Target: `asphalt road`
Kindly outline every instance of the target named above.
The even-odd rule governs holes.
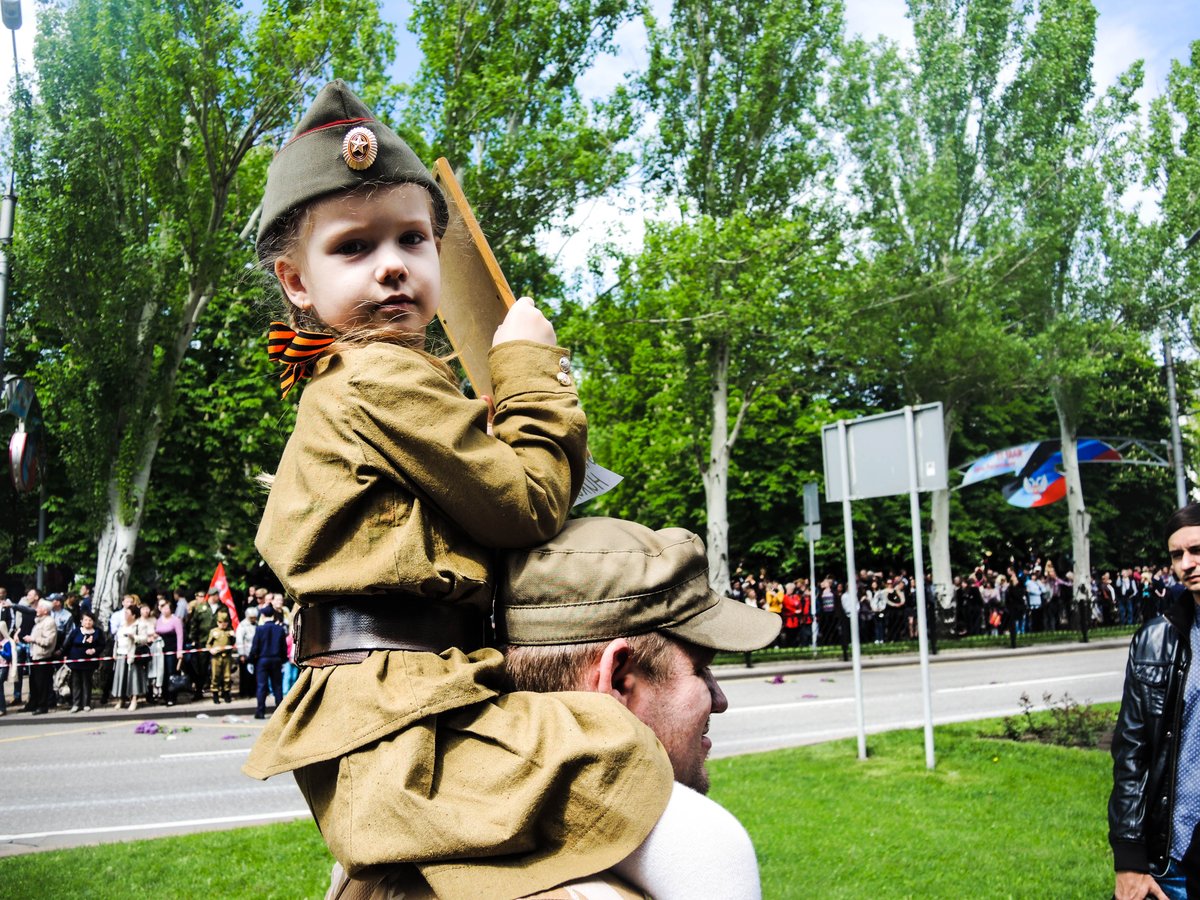
[[[62,711],[39,717],[13,712],[0,720],[0,767],[6,789],[0,793],[0,856],[50,848],[126,840],[270,822],[309,814],[293,780],[285,775],[261,783],[241,774],[240,767],[263,723],[252,718],[253,704],[247,702],[233,705],[185,704],[169,710],[153,706],[131,714],[110,710],[71,714]],[[793,664],[718,673],[731,706],[728,712],[712,717],[713,756],[725,756],[852,736],[856,730],[851,670]],[[935,721],[942,723],[1018,712],[1018,699],[1024,691],[1041,706],[1043,692],[1097,702],[1120,699],[1126,643],[1073,652],[1039,650],[1032,654],[940,658],[930,667]],[[868,733],[922,725],[919,667],[913,662],[864,669],[865,718]],[[134,730],[148,720],[168,730],[166,734],[139,734]]]

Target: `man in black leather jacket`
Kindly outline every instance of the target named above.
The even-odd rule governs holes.
[[[1186,754],[1194,755],[1200,748],[1200,670],[1188,677],[1194,646],[1200,646],[1200,625],[1196,625],[1196,606],[1200,599],[1200,504],[1191,504],[1171,515],[1166,527],[1174,574],[1185,589],[1163,614],[1146,623],[1132,639],[1120,713],[1113,741],[1114,785],[1109,804],[1109,838],[1114,854],[1116,900],[1142,900],[1145,896],[1172,900],[1188,897],[1188,888],[1197,889],[1194,856],[1200,856],[1200,842],[1193,839],[1200,813],[1200,766],[1179,764],[1182,743]]]

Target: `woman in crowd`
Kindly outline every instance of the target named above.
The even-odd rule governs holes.
[[[159,639],[157,646],[161,648],[162,659],[161,694],[166,706],[173,706],[175,702],[175,690],[170,681],[180,667],[184,642],[183,623],[179,616],[175,615],[169,598],[164,595],[160,595],[158,604],[159,614],[154,628]]]
[[[885,622],[888,639],[894,641],[903,640],[905,633],[905,611],[906,599],[904,582],[897,576],[893,580],[890,588],[887,592],[885,616]]]
[[[98,664],[95,660],[102,655],[103,638],[95,628],[95,620],[91,612],[83,612],[80,617],[79,627],[70,632],[64,648],[71,679],[72,713],[92,710],[91,702],[93,674]]]
[[[137,624],[139,637],[138,664],[146,668],[147,679],[146,700],[156,699],[162,697],[162,683],[164,664],[162,641],[157,633],[157,610],[147,602],[139,606],[139,616]]]
[[[8,624],[0,619],[0,716],[6,715],[5,685],[15,670],[12,661],[16,655],[16,647],[11,637]]]
[[[869,600],[871,609],[875,644],[883,644],[885,637],[885,614],[887,609],[888,591],[884,589],[878,579],[872,579],[869,594]]]
[[[128,699],[130,711],[136,710],[140,696],[146,694],[146,669],[137,664],[139,616],[135,606],[131,605],[124,608],[122,622],[116,631],[114,671],[112,694],[116,699],[114,708],[121,708]]]

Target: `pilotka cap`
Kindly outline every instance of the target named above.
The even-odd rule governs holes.
[[[324,196],[370,184],[414,183],[428,190],[433,200],[435,233],[442,235],[448,221],[447,202],[426,168],[404,141],[375,117],[360,99],[340,80],[334,80],[322,89],[288,141],[270,164],[257,240],[259,247],[283,223],[290,212]]]
[[[572,519],[556,537],[540,546],[507,554],[498,594],[502,640],[511,645],[554,645],[603,641],[657,631],[718,651],[743,652],[765,647],[780,633],[781,616],[725,597],[709,589],[706,550],[699,537],[679,527],[656,531],[631,521],[600,517]]]

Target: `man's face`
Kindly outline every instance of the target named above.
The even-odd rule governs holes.
[[[671,641],[668,672],[661,682],[644,681],[640,690],[630,696],[629,710],[651,728],[664,746],[672,763],[675,780],[701,793],[708,793],[709,779],[705,763],[712,744],[707,735],[710,714],[724,712],[728,707],[727,699],[715,680],[709,668],[715,652],[676,641]]]
[[[1200,526],[1187,526],[1174,532],[1168,540],[1168,549],[1174,573],[1179,582],[1195,595],[1200,595]]]

